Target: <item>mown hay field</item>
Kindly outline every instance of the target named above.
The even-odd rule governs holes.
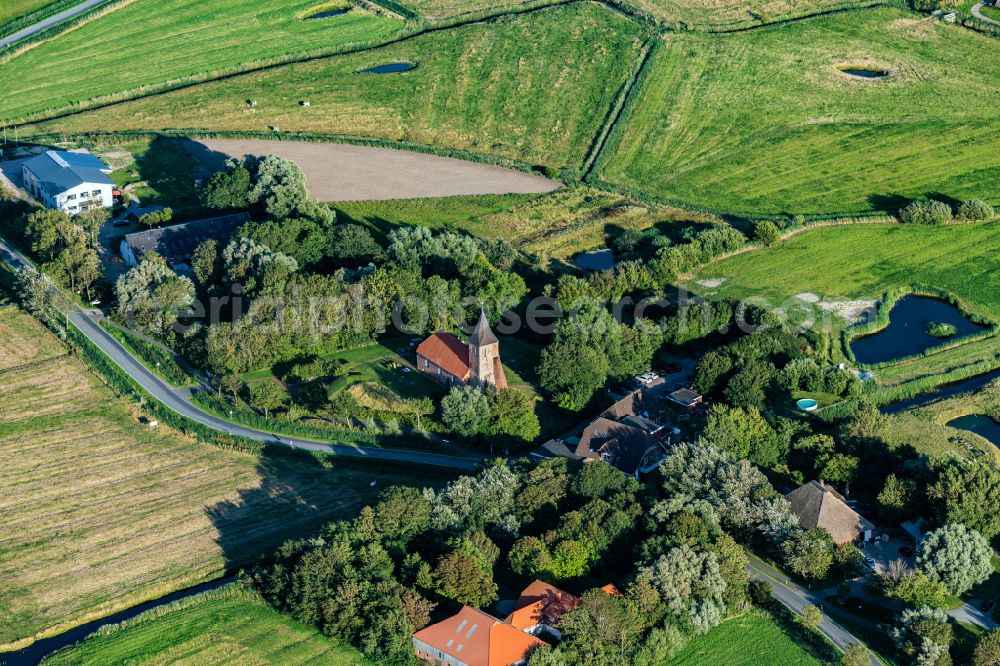
[[[30,114],[190,76],[217,72],[242,65],[294,54],[333,50],[350,44],[383,41],[401,28],[403,22],[355,8],[339,17],[305,20],[298,17],[319,2],[315,0],[170,0],[135,0],[41,43],[0,64],[0,120],[18,119]]]
[[[253,562],[287,539],[307,535],[327,521],[348,516],[388,484],[405,482],[435,484],[439,473],[424,477],[423,471],[267,452],[259,457],[226,451],[143,426],[74,356],[65,355],[60,343],[25,314],[8,308],[0,313],[0,450],[4,461],[0,468],[0,522],[5,536],[0,548],[0,644],[8,646],[154,598]]]
[[[540,164],[580,166],[617,93],[637,64],[642,45],[640,26],[621,15],[594,3],[578,3],[427,34],[367,52],[340,56],[204,84],[39,125],[25,132],[75,132],[119,129],[193,129],[268,132],[271,125],[290,131],[363,136],[405,141],[509,157]],[[361,74],[357,71],[398,60],[416,63],[416,69],[396,74]],[[255,109],[247,106],[246,99],[258,100]],[[311,107],[299,106],[306,99]]]
[[[513,8],[530,0],[468,0],[400,0],[399,4],[432,21],[468,14],[498,10],[509,7]]]
[[[330,666],[355,666],[369,663],[359,652],[281,614],[271,608],[256,594],[233,584],[216,590],[199,594],[145,614],[123,624],[102,631],[83,642],[54,654],[43,662],[47,666],[102,666],[106,664],[206,664],[210,663],[299,665],[304,664],[322,664]]]
[[[624,118],[619,142],[609,146],[599,163],[600,178],[712,210],[759,213],[830,213],[893,209],[908,198],[939,192],[956,198],[983,197],[1000,204],[1000,119],[994,110],[1000,105],[1000,66],[993,38],[897,9],[878,9],[831,15],[732,35],[670,34],[665,36]],[[884,79],[851,77],[838,69],[843,66],[882,69],[892,73]]]

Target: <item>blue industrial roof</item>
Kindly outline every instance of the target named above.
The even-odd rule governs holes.
[[[38,178],[41,185],[52,197],[85,183],[93,184],[114,185],[113,181],[106,175],[111,169],[99,159],[88,153],[74,153],[59,151],[48,151],[26,161],[23,165]]]

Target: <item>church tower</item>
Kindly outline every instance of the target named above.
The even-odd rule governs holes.
[[[486,313],[482,311],[478,322],[470,337],[469,350],[470,384],[478,388],[490,388],[497,391],[507,388],[507,384],[499,354],[499,341],[490,328]]]

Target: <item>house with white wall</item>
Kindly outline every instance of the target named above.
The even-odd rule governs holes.
[[[112,170],[94,155],[84,152],[70,152],[49,150],[24,162],[22,166],[22,177],[24,189],[46,207],[58,209],[72,215],[96,208],[111,208],[114,202],[113,191],[116,184],[107,176]]]

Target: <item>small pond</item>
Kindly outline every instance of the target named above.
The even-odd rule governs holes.
[[[890,74],[886,71],[865,69],[845,68],[839,70],[842,72],[850,76],[868,79],[877,79],[886,77]]]
[[[350,11],[350,7],[342,8],[323,11],[306,17],[307,20],[329,18],[345,14]]]
[[[894,414],[930,403],[940,399],[946,398],[965,393],[970,393],[983,388],[1000,377],[1000,369],[991,372],[972,377],[968,379],[944,385],[934,392],[898,401],[882,407],[880,411],[885,414]]]
[[[856,338],[849,344],[857,362],[864,364],[881,363],[919,354],[948,341],[980,332],[988,327],[969,321],[956,306],[938,299],[922,296],[908,295],[897,301],[890,312],[888,326],[876,333]],[[955,334],[946,339],[933,336],[927,330],[934,323],[949,324],[955,328]]]
[[[985,415],[976,414],[956,418],[947,423],[948,426],[973,432],[992,442],[996,446],[1000,447],[1000,423]]]
[[[584,253],[576,258],[575,263],[579,268],[592,271],[609,270],[613,268],[615,262],[613,252],[609,249],[604,249]]]
[[[367,74],[375,74],[396,73],[408,71],[413,69],[417,66],[415,63],[405,62],[394,62],[385,64],[362,70],[358,73]]]

